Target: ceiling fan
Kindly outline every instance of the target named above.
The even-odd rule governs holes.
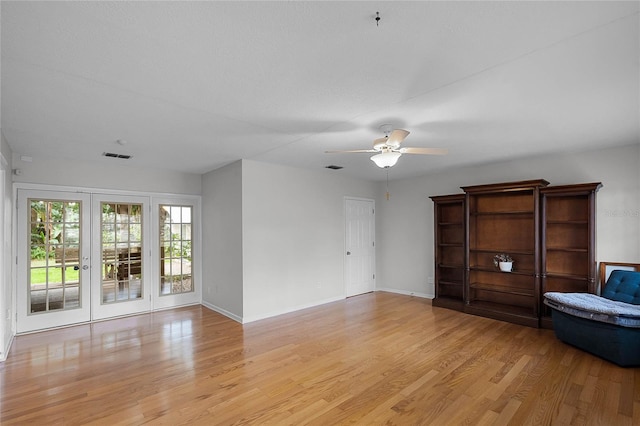
[[[379,168],[388,168],[394,166],[402,154],[442,155],[447,154],[448,150],[437,148],[399,147],[410,132],[402,129],[396,129],[392,130],[392,126],[389,124],[380,125],[380,130],[385,133],[385,137],[375,139],[373,143],[373,149],[365,150],[327,151],[325,153],[377,153],[370,158]]]

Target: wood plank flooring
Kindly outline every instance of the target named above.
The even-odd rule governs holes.
[[[189,307],[17,337],[6,363],[0,364],[1,424],[115,424],[276,425],[390,424],[401,425],[640,425],[640,368],[622,368],[558,341],[552,331],[535,329],[432,307],[429,300],[381,292],[372,293],[243,326],[204,307]]]

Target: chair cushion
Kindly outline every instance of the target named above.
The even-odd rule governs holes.
[[[602,292],[602,297],[613,300],[632,304],[636,305],[640,305],[640,272],[630,271],[615,270],[612,271]]]
[[[618,301],[612,300],[592,294],[586,293],[570,293],[548,292],[544,294],[545,299],[544,303],[554,309],[574,316],[601,322],[627,327],[640,328],[640,306]]]

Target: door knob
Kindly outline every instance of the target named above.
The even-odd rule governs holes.
[[[349,251],[348,250],[346,254],[348,255],[351,255],[351,252]]]

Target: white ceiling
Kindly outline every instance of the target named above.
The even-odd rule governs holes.
[[[324,150],[369,149],[374,138],[383,136],[377,128],[385,122],[410,131],[405,146],[448,148],[448,156],[404,155],[390,171],[391,180],[420,175],[436,170],[515,157],[638,143],[640,139],[639,2],[456,2],[1,2],[1,129],[15,154],[37,157],[59,157],[203,173],[242,158],[316,169],[332,164],[345,166],[342,171],[326,171],[372,180],[383,180],[387,175],[363,154],[325,154]],[[133,154],[132,160],[106,159],[102,152]],[[382,18],[378,27],[374,19],[377,10]],[[119,138],[129,142],[124,147],[115,143]]]

